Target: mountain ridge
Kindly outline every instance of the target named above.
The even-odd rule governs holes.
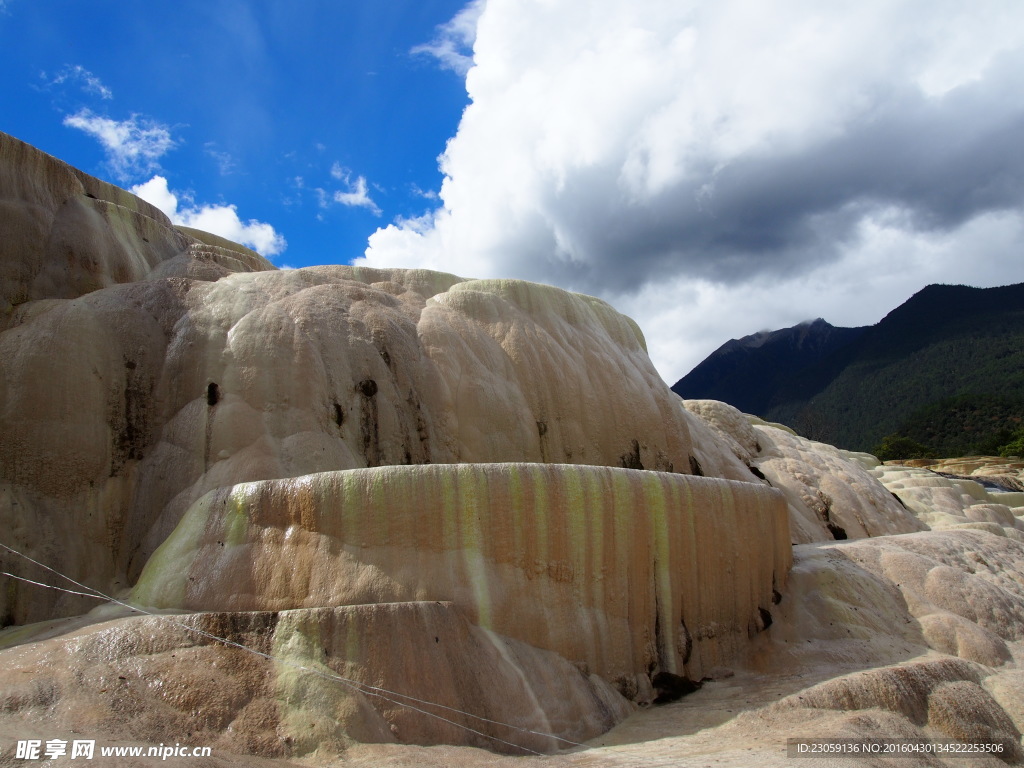
[[[771,405],[773,395],[790,378],[858,338],[867,328],[839,328],[819,319],[788,328],[758,333],[727,341],[688,374],[673,385],[671,389],[685,399],[715,399],[727,402],[742,411],[750,413],[765,412]],[[750,380],[761,382],[762,386],[750,388]],[[774,382],[774,387],[763,387],[764,382]]]
[[[806,364],[794,366],[793,333],[802,326],[771,332],[771,342],[761,344],[761,355],[749,355],[744,364],[723,360],[722,349],[736,349],[744,340],[726,343],[671,388],[683,398],[720,399],[770,420],[785,422],[808,436],[856,450],[871,450],[886,435],[900,433],[911,424],[923,424],[922,410],[948,425],[943,433],[929,435],[931,449],[952,455],[995,449],[998,436],[1012,432],[1016,424],[1012,415],[1024,399],[1024,283],[983,289],[962,285],[930,284],[920,290],[873,325],[857,329],[840,344],[805,347]],[[971,425],[961,424],[948,414],[952,410],[971,417]],[[991,419],[977,416],[991,405],[1000,413]],[[824,321],[810,332],[822,335],[831,327]],[[719,372],[717,383],[708,372]],[[965,434],[956,437],[958,425]]]

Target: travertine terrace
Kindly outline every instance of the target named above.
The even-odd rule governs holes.
[[[282,271],[242,245],[173,225],[155,207],[0,134],[0,544],[0,617],[0,765],[14,739],[89,736],[109,744],[191,741],[216,748],[206,765],[329,764],[341,758],[356,765],[597,764],[784,764],[786,736],[889,736],[999,740],[1006,760],[1020,759],[1024,642],[1024,505],[1018,497],[815,443],[719,403],[678,401],[653,370],[638,326],[598,299],[516,280],[472,280],[441,273],[328,266]],[[117,601],[77,595],[90,588]]]

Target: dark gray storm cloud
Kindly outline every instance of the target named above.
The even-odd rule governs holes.
[[[642,313],[650,303],[633,301],[663,286],[706,285],[721,291],[789,282],[842,266],[847,281],[856,262],[876,271],[892,263],[895,244],[905,249],[906,270],[955,244],[1004,262],[995,245],[1014,242],[1024,207],[1024,6],[1005,0],[937,6],[918,0],[876,0],[843,5],[787,0],[779,3],[592,0],[588,2],[487,0],[478,19],[473,62],[465,81],[472,101],[442,156],[442,207],[380,230],[371,236],[364,263],[376,266],[423,266],[471,276],[517,277],[555,284],[627,303]],[[822,313],[808,308],[796,320]],[[764,318],[752,329],[773,325]]]
[[[517,251],[539,265],[543,278],[597,292],[611,287],[627,292],[662,274],[684,270],[693,276],[724,283],[788,274],[833,260],[857,233],[859,223],[871,214],[890,209],[902,217],[904,226],[920,231],[952,230],[984,212],[1024,209],[1024,87],[1014,87],[1024,63],[1019,56],[1006,56],[983,79],[959,87],[936,99],[911,89],[880,91],[861,117],[847,124],[840,135],[781,151],[770,148],[736,158],[709,175],[682,179],[676,185],[636,206],[608,191],[616,189],[609,173],[582,174],[541,206],[549,215],[548,234],[560,227],[575,234],[575,243],[587,259],[569,262],[555,258],[554,237],[509,236]]]

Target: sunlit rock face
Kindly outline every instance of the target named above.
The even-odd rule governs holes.
[[[879,462],[873,457],[849,452],[801,437],[785,427],[767,423],[718,401],[685,401],[686,410],[706,424],[726,447],[754,473],[784,493],[790,508],[790,525],[794,543],[860,538],[925,530],[927,526],[884,487],[872,470]]]
[[[1024,639],[1024,543],[978,530],[946,530],[796,547],[788,599],[776,610],[783,628],[773,632],[774,643],[786,646],[787,654],[840,664],[853,661],[889,662],[916,655],[926,648],[995,668],[1012,661],[1011,647]]]
[[[599,735],[631,713],[634,707],[597,675],[587,674],[557,655],[473,626],[451,603],[428,602],[255,613],[214,613],[110,620],[0,652],[4,675],[0,736],[74,739],[74,733],[113,743],[167,743],[175,740],[211,746],[218,757],[226,752],[270,758],[313,756],[328,761],[353,743],[465,744],[500,752],[546,752]],[[225,638],[236,646],[219,644],[213,637]]]
[[[4,225],[0,248],[0,329],[10,322],[14,307],[37,300],[74,298],[104,287],[142,280],[156,273],[166,276],[201,276],[212,280],[231,271],[255,271],[275,268],[253,251],[217,237],[191,229],[174,227],[161,211],[132,194],[82,172],[13,137],[0,133],[0,218]]]
[[[676,680],[700,680],[712,667],[734,661],[769,623],[790,564],[788,519],[782,495],[758,481],[710,430],[687,413],[652,368],[638,326],[600,300],[522,281],[465,279],[442,273],[329,266],[280,271],[250,250],[205,233],[175,227],[155,208],[8,137],[0,137],[0,200],[10,236],[1,246],[0,360],[0,511],[6,544],[88,585],[153,607],[220,612],[194,622],[284,660],[294,658],[480,716],[537,730],[511,748],[554,750],[553,737],[589,739]],[[216,722],[198,714],[195,671],[225,652],[210,639],[168,619],[130,619],[80,630],[58,619],[93,607],[90,599],[4,577],[0,598],[3,625],[51,620],[41,627],[15,627],[2,638],[52,669],[44,683],[53,711],[30,690],[5,697],[12,719],[74,731],[137,713],[138,739],[166,718],[194,732],[227,727],[237,740],[227,748],[273,756],[337,750],[352,740],[511,746],[362,695],[327,695],[308,675],[229,651],[228,695],[208,694]],[[111,675],[120,664],[167,687],[159,698],[135,689],[93,702],[82,677]],[[34,568],[5,550],[2,567],[21,573]],[[310,734],[306,719],[335,724]],[[25,662],[24,652],[4,651],[12,665]]]
[[[329,764],[376,741],[402,764],[473,764],[495,759],[480,752],[402,747],[411,744],[461,744],[508,752],[548,752],[602,733],[676,684],[706,679],[692,707],[719,702],[718,729],[657,715],[672,737],[630,739],[628,752],[594,747],[557,758],[571,764],[635,765],[647,755],[673,762],[690,736],[718,755],[723,740],[745,744],[737,764],[778,757],[780,738],[806,735],[809,718],[827,735],[996,738],[1020,744],[1024,608],[1023,499],[819,444],[710,401],[681,403],[656,376],[636,325],[596,299],[519,281],[476,281],[434,272],[324,267],[279,271],[257,254],[215,236],[175,227],[149,205],[10,138],[0,135],[0,210],[8,235],[0,247],[0,540],[90,585],[173,615],[114,617],[90,600],[0,576],[1,623],[0,684],[0,741],[96,736],[111,743],[172,742],[185,734],[222,752],[224,764],[252,765],[265,758]],[[4,551],[1,569],[53,584],[57,576]],[[735,673],[735,698],[722,698],[719,681]],[[959,467],[1002,475],[1011,466]]]
[[[519,461],[592,464],[690,472],[692,451],[684,415],[651,366],[634,325],[602,303],[538,285],[470,282],[434,273],[371,273],[344,266],[276,272],[233,273],[214,282],[169,278],[112,286],[77,298],[23,304],[1,337],[4,441],[0,451],[5,516],[13,521],[17,543],[111,589],[134,580],[152,551],[172,531],[188,507],[210,489],[245,481],[371,466],[428,463]],[[14,620],[44,618],[54,606],[32,613],[18,602]],[[97,543],[110,559],[94,557]]]
[[[999,742],[1003,761],[1014,764],[1024,757],[1020,739],[1024,726],[1024,690],[1019,666],[1024,644],[1024,543],[986,530],[957,529],[796,546],[786,598],[778,608],[772,630],[755,638],[754,665],[766,673],[796,672],[822,681],[796,691],[756,715],[795,735],[805,731],[808,722],[834,712],[828,731],[842,737],[945,738]]]
[[[429,600],[453,601],[476,624],[582,663],[635,698],[650,690],[650,679],[662,671],[698,681],[716,665],[730,663],[744,651],[749,638],[768,625],[790,564],[788,518],[781,494],[760,485],[688,476],[599,467],[529,464],[471,464],[375,468],[240,485],[210,494],[196,503],[147,565],[132,596],[135,603],[163,608],[240,611]]]
[[[210,235],[174,228],[155,208],[9,137],[0,137],[4,165],[0,193],[13,234],[2,246],[4,310],[0,340],[0,427],[0,514],[13,546],[104,590],[126,589],[192,504],[213,489],[242,482],[372,466],[507,461],[581,464],[752,478],[736,457],[694,447],[686,415],[651,366],[637,325],[597,299],[518,281],[471,281],[440,273],[331,266],[279,271],[251,251]],[[0,618],[17,623],[79,612],[89,606],[86,600],[9,583],[0,592]]]
[[[938,473],[960,476],[975,477],[980,481],[991,481],[1012,492],[1024,491],[1024,460],[1018,457],[971,456],[970,457],[939,459],[918,459],[905,462],[909,466],[926,468]],[[898,465],[904,462],[890,461],[888,465]]]

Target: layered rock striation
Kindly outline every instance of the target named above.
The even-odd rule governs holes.
[[[255,252],[240,245],[194,229],[175,227],[160,210],[130,193],[91,176],[6,134],[0,134],[0,217],[4,224],[4,237],[0,245],[0,329],[9,323],[14,308],[32,301],[75,298],[105,287],[144,280],[155,275],[215,279],[230,272],[273,270],[273,265]]]
[[[749,638],[768,625],[791,562],[787,510],[781,495],[764,486],[707,478],[601,467],[530,464],[466,464],[364,469],[245,484],[213,492],[197,502],[147,565],[131,597],[137,605],[194,610],[247,611],[411,601],[451,600],[477,625],[557,653],[614,682],[631,698],[649,699],[651,680],[662,672],[698,681],[714,668],[742,655]]]

